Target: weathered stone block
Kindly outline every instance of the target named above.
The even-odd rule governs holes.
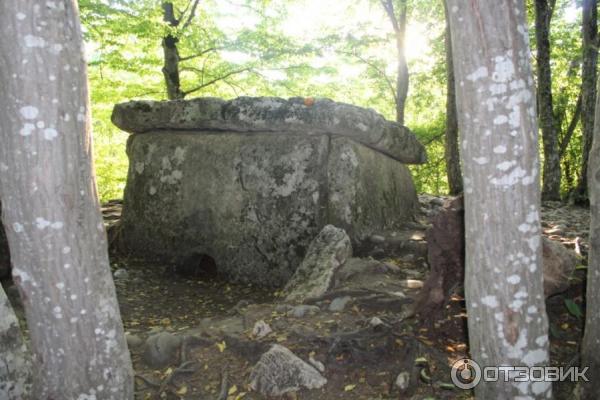
[[[234,117],[244,122],[232,128],[231,119],[218,131],[213,118],[207,125],[197,115],[220,115],[213,98],[208,109],[198,108],[198,101],[192,102],[194,113],[185,102],[152,103],[154,129],[145,125],[143,129],[133,126],[144,120],[140,113],[146,114],[147,103],[118,106],[114,115],[119,125],[136,133],[129,138],[128,149],[130,164],[123,208],[121,234],[122,246],[134,255],[168,261],[179,260],[191,253],[205,254],[216,263],[217,269],[235,280],[256,283],[265,286],[280,286],[286,283],[301,262],[310,243],[323,227],[330,223],[345,229],[355,242],[379,230],[397,228],[411,219],[418,206],[415,190],[407,167],[393,158],[348,136],[328,134],[317,129],[302,133],[298,128],[287,130],[281,118],[274,123],[278,130],[257,129],[250,117]],[[275,108],[254,115],[256,125],[261,126],[281,109]],[[186,109],[186,117],[174,118],[172,112],[180,113]]]

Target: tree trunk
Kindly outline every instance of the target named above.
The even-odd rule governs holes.
[[[552,98],[550,55],[550,43],[549,38],[551,14],[551,7],[547,0],[535,0],[535,22],[537,53],[537,66],[538,88],[537,93],[539,117],[542,133],[544,156],[542,183],[542,199],[547,200],[560,200],[560,188],[561,174],[558,144],[558,133],[554,121]]]
[[[180,85],[179,66],[179,56],[177,46],[177,38],[170,35],[164,37],[162,43],[164,58],[164,62],[162,70],[167,90],[167,96],[169,100],[183,99],[185,97],[185,93],[181,89]]]
[[[583,18],[582,22],[583,42],[582,85],[581,91],[582,101],[582,112],[581,116],[583,143],[581,171],[574,199],[576,203],[586,203],[588,195],[588,180],[587,176],[588,168],[588,157],[592,144],[594,125],[594,121],[596,90],[596,82],[598,50],[597,49],[598,43],[597,0],[583,0]]]
[[[458,142],[458,125],[456,105],[456,97],[454,73],[453,66],[451,34],[448,19],[447,7],[445,7],[446,23],[445,39],[447,86],[446,117],[445,150],[445,157],[449,190],[449,195],[457,195],[463,191],[462,180],[462,175],[460,165],[460,158]]]
[[[0,5],[0,132],[0,186],[2,190],[3,219],[11,254],[13,278],[21,294],[30,335],[33,358],[33,399],[133,399],[133,374],[109,266],[106,238],[98,202],[92,164],[90,110],[82,38],[76,2],[72,0],[58,0],[41,4],[34,0],[1,0]]]
[[[0,366],[0,399],[7,400],[24,400],[30,398],[31,384],[31,360],[24,342],[18,322],[11,305],[1,285],[0,287]]]
[[[600,392],[600,98],[596,97],[595,124],[593,132],[593,144],[589,155],[588,186],[591,213],[590,236],[590,242],[588,260],[588,269],[586,299],[586,314],[585,331],[581,349],[582,367],[589,367],[587,376],[589,382],[579,384],[581,399],[597,399]]]
[[[181,90],[180,83],[180,77],[179,64],[180,58],[177,46],[178,40],[175,36],[168,34],[162,39],[162,45],[164,57],[164,62],[162,70],[167,90],[167,95],[169,100],[182,99],[185,97],[185,93]],[[178,26],[180,21],[175,17],[173,4],[170,2],[165,2],[163,5],[163,20],[169,24],[169,26],[174,28]]]
[[[465,280],[471,357],[482,366],[504,365],[511,366],[547,365],[549,360],[548,345],[548,326],[542,281],[541,246],[538,139],[533,78],[530,64],[527,26],[523,2],[506,0],[447,0],[454,57],[459,127],[462,136],[461,156],[464,174],[466,263]],[[551,393],[551,383],[515,382],[512,376],[506,383],[503,379],[496,383],[482,381],[474,390],[478,399],[541,398]]]
[[[381,0],[384,8],[392,24],[395,34],[397,55],[398,59],[397,69],[396,90],[396,120],[399,124],[404,125],[405,119],[405,107],[407,98],[409,83],[409,76],[408,67],[405,54],[405,37],[407,13],[407,0],[399,0],[399,14],[397,15],[393,4],[393,0]]]

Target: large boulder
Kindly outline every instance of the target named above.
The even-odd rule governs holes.
[[[543,258],[543,276],[544,292],[547,297],[566,291],[569,288],[570,282],[569,280],[575,269],[577,264],[577,258],[576,253],[562,245],[562,243],[543,237],[543,248],[542,252]]]
[[[191,254],[202,262],[200,268],[215,264],[217,272],[226,274],[230,279],[268,286],[281,286],[287,282],[302,260],[311,241],[325,225],[332,224],[346,230],[353,241],[360,241],[378,231],[398,228],[411,220],[418,208],[416,193],[409,171],[403,162],[422,162],[426,158],[423,148],[408,129],[387,121],[374,111],[325,100],[316,100],[313,104],[299,99],[241,98],[227,102],[216,99],[162,102],[135,102],[117,105],[113,114],[114,124],[132,133],[127,148],[130,164],[124,199],[119,247],[135,256],[167,261],[189,260]]]
[[[432,317],[436,316],[451,294],[451,291],[463,285],[465,269],[464,204],[463,195],[447,199],[431,218],[431,227],[427,230],[428,260],[430,267],[430,273],[413,306],[413,311]],[[569,286],[569,278],[575,269],[577,261],[576,254],[561,244],[542,235],[542,255],[544,295],[548,297],[567,290]]]

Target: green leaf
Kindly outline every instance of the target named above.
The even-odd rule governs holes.
[[[565,305],[570,314],[574,316],[579,319],[583,318],[583,314],[579,305],[575,303],[572,299],[565,299]]]

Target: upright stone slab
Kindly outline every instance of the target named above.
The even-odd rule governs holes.
[[[286,283],[301,262],[309,244],[324,226],[330,223],[346,230],[354,242],[379,230],[398,228],[411,219],[418,207],[416,194],[409,171],[404,163],[425,162],[425,151],[407,128],[387,121],[374,111],[325,100],[317,100],[309,106],[301,99],[241,98],[227,102],[211,98],[186,101],[154,102],[134,102],[116,105],[112,121],[119,127],[132,133],[127,150],[130,161],[122,218],[121,245],[135,256],[170,261],[181,259],[191,252],[205,254],[215,262],[219,271],[238,281],[251,282],[266,286],[280,286]]]

